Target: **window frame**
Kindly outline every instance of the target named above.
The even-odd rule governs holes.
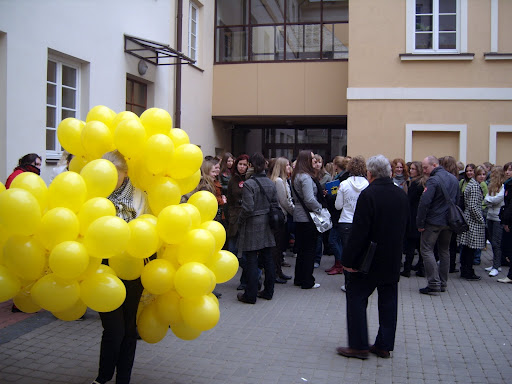
[[[198,49],[199,27],[199,7],[195,2],[190,1],[189,6],[188,29],[188,56],[197,62],[198,62]],[[192,30],[192,21],[196,22],[195,23],[195,31]],[[196,17],[195,20],[192,17],[194,9]],[[195,44],[192,44],[192,39],[193,35],[195,38]],[[194,55],[191,53],[194,52]]]
[[[137,107],[144,108],[144,111],[148,109],[148,84],[131,76],[126,76],[126,88],[125,105],[126,111],[130,111],[136,113],[140,118],[140,115],[133,111],[133,107]],[[145,104],[137,104],[133,101],[135,93],[134,90],[134,85],[135,83],[139,84],[144,87],[145,91]],[[128,83],[132,83],[132,100],[128,100],[127,95],[128,97]]]
[[[406,53],[439,55],[448,54],[460,54],[468,52],[467,46],[468,26],[468,0],[456,0],[456,49],[438,49],[439,33],[438,23],[439,17],[439,0],[433,0],[433,45],[432,49],[416,49],[416,0],[407,0],[406,5]]]
[[[47,160],[59,160],[61,157],[64,149],[58,139],[57,132],[58,125],[62,120],[62,110],[74,111],[74,118],[80,119],[80,108],[81,102],[80,98],[81,86],[81,64],[64,58],[53,55],[48,55],[47,62],[47,79],[46,83],[47,87],[46,96],[46,106],[45,137],[45,152]],[[76,86],[74,89],[75,93],[75,108],[73,109],[62,106],[62,92],[63,88],[70,89],[74,88],[62,84],[63,65],[76,70],[76,79],[75,77]],[[55,131],[55,149],[49,151],[46,140],[46,136],[49,130]],[[50,61],[56,64],[56,82],[50,82],[48,78],[48,65]],[[56,87],[55,101],[55,105],[48,103],[48,86],[50,83]],[[55,108],[55,127],[47,127],[48,117],[48,107]]]

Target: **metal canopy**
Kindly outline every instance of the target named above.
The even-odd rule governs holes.
[[[125,52],[154,65],[167,65],[190,64],[194,64],[196,61],[188,57],[167,45],[149,40],[136,37],[124,34],[125,46],[124,48]],[[182,62],[176,62],[179,58]]]

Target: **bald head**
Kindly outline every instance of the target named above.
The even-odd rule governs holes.
[[[427,175],[430,175],[431,173],[435,168],[439,166],[439,160],[434,156],[428,156],[423,159],[422,164],[423,173]]]

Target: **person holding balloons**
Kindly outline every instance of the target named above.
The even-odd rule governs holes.
[[[120,307],[113,311],[99,313],[103,328],[103,333],[101,343],[98,375],[93,384],[103,384],[111,380],[116,369],[116,384],[129,383],[135,356],[137,338],[136,323],[136,316],[139,303],[143,290],[142,279],[138,278],[134,280],[122,280],[126,288],[126,299]],[[113,163],[118,173],[118,181],[115,189],[108,198],[115,206],[117,216],[128,222],[147,212],[148,206],[144,193],[133,186],[128,176],[128,166],[122,154],[116,150],[105,154],[103,158]]]
[[[247,282],[245,292],[237,293],[238,300],[244,303],[255,304],[257,297],[271,300],[274,292],[275,274],[275,267],[271,250],[275,245],[275,239],[269,224],[268,214],[270,206],[279,209],[275,184],[265,175],[265,159],[261,153],[257,152],[250,157],[249,161],[254,170],[252,176],[244,182],[242,193],[242,209],[240,217],[238,249],[245,253],[246,260]],[[264,289],[258,293],[258,266],[259,262],[264,266],[265,274]]]
[[[5,186],[8,190],[12,182],[15,177],[24,172],[31,172],[40,175],[40,168],[42,163],[42,159],[39,155],[34,153],[30,153],[25,155],[19,159],[18,164],[14,169],[14,170],[9,176],[6,181]]]

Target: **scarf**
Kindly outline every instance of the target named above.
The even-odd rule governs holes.
[[[134,192],[134,188],[130,181],[128,177],[126,177],[121,186],[114,191],[108,198],[114,205],[116,209],[117,216],[128,222],[136,218],[137,214],[133,205]]]
[[[401,188],[403,189],[403,187],[406,181],[404,176],[403,174],[401,175],[397,175],[393,177],[393,182]]]
[[[21,170],[25,172],[30,172],[40,175],[40,169],[31,164],[29,164],[22,166],[16,166],[18,167],[14,168],[14,171],[19,170]]]

